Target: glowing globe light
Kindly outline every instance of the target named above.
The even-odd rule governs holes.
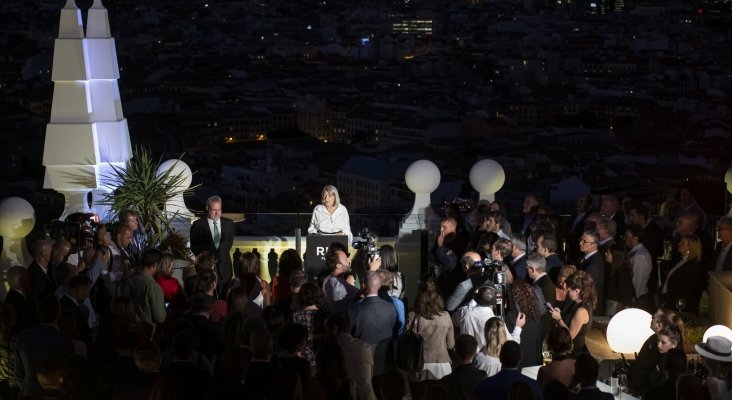
[[[479,198],[482,200],[494,201],[494,194],[505,184],[505,172],[501,165],[496,161],[489,159],[485,159],[476,163],[471,169],[469,176],[470,183],[475,190],[479,192]]]
[[[652,316],[647,312],[643,310],[635,308],[629,308],[621,311],[614,315],[610,321],[607,328],[607,339],[609,346],[614,352],[621,353],[634,353],[639,351],[647,339],[654,333],[650,327]]]
[[[428,160],[418,160],[410,165],[405,172],[405,180],[408,187],[411,191],[417,194],[429,194],[436,190],[440,183],[441,175],[437,166],[432,162]]]
[[[709,337],[714,336],[721,336],[726,338],[732,341],[732,329],[724,325],[715,325],[708,328],[705,332],[703,336],[703,342],[706,342]]]

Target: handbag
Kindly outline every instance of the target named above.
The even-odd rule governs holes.
[[[398,343],[396,359],[396,363],[397,367],[409,372],[417,372],[422,370],[424,366],[423,347],[423,343],[424,339],[415,332],[414,328],[416,320],[421,317],[415,314],[412,324],[404,334],[398,338]]]

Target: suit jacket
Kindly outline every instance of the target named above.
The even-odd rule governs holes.
[[[675,271],[667,276],[666,281],[667,292],[660,295],[659,302],[667,308],[676,309],[676,301],[680,298],[684,298],[686,303],[684,310],[690,312],[697,313],[702,292],[704,288],[704,279],[707,275],[707,271],[703,270],[699,261],[687,261]]]
[[[73,347],[71,338],[61,333],[57,327],[45,324],[22,332],[18,335],[15,352],[15,362],[14,369],[18,380],[21,384],[23,395],[30,395],[42,390],[36,378],[36,372],[37,368],[42,361],[50,357],[58,357],[63,358],[73,353]]]
[[[622,239],[624,236],[626,228],[625,220],[625,216],[623,212],[619,211],[613,217],[613,219],[616,223],[616,228],[617,226],[616,233],[614,237],[616,242],[623,243]]]
[[[30,292],[31,296],[30,300],[35,304],[41,299],[54,293],[57,287],[57,285],[51,274],[50,263],[47,268],[47,272],[44,272],[41,267],[37,262],[33,261],[27,269],[30,276],[31,284]]]
[[[340,333],[335,337],[335,341],[340,346],[344,353],[347,370],[348,378],[354,382],[356,389],[356,398],[359,400],[376,400],[376,396],[372,387],[372,382],[374,362],[372,348],[364,342],[353,337],[347,333]]]
[[[31,294],[22,294],[16,290],[10,289],[6,295],[5,302],[14,310],[18,323],[18,329],[23,330],[37,326],[39,322],[37,317],[36,310],[30,299],[26,298]]]
[[[536,380],[530,378],[521,374],[520,369],[509,369],[503,368],[497,374],[487,378],[480,382],[473,394],[473,399],[506,399],[514,382],[521,380],[528,384],[532,391],[534,400],[542,399],[542,392]]]
[[[216,255],[218,260],[217,271],[221,283],[227,283],[234,275],[231,256],[231,251],[235,234],[235,227],[232,220],[224,217],[220,217],[220,238],[218,250],[213,242],[213,236],[208,224],[208,217],[203,217],[193,222],[190,232],[191,251],[196,255],[203,251],[207,251]]]
[[[76,303],[70,298],[68,296],[64,296],[59,300],[61,307],[62,313],[70,313],[74,318],[79,335],[78,339],[90,344],[92,340],[91,333],[88,323],[88,318],[84,316],[81,310],[81,305]]]
[[[412,323],[416,314],[410,311],[407,323],[407,329],[412,329],[424,339],[422,344],[424,363],[449,363],[451,360],[447,350],[454,348],[454,332],[452,322],[448,313],[444,311],[439,314],[434,316],[431,320],[423,318],[420,315],[413,326]]]
[[[527,280],[527,260],[528,254],[524,254],[517,260],[511,259],[510,269],[514,277],[514,279]]]
[[[577,394],[570,396],[570,400],[613,400],[614,396],[612,394],[600,391],[597,387],[585,387],[580,390]]]
[[[592,277],[596,287],[598,302],[597,313],[601,315],[604,305],[605,298],[604,297],[605,275],[605,264],[602,253],[599,250],[587,259],[584,259],[581,264],[579,269],[585,271]]]
[[[567,258],[572,260],[577,259],[582,256],[579,246],[579,242],[585,229],[584,223],[590,212],[590,210],[580,216],[577,212],[573,213],[567,221],[566,253]],[[579,216],[579,220],[575,225],[574,222]]]
[[[648,250],[651,254],[654,263],[656,263],[657,259],[663,255],[663,232],[660,226],[651,219],[643,228],[646,238],[643,244]]]
[[[550,303],[556,307],[556,287],[547,273],[539,278],[534,283],[534,288],[540,290],[544,298],[544,302]],[[540,339],[543,340],[552,325],[551,313],[547,311],[540,319]],[[540,303],[538,308],[540,309],[544,308]]]
[[[383,374],[388,361],[390,361],[388,354],[389,346],[396,333],[398,326],[397,314],[394,304],[377,296],[369,296],[349,308],[348,315],[352,325],[352,335],[370,345],[374,354],[374,376],[378,376]]]
[[[485,371],[481,370],[470,364],[461,364],[463,365],[454,366],[452,372],[440,380],[438,384],[447,388],[450,394],[450,399],[459,400],[470,400],[473,392],[480,382],[487,377]]]
[[[725,257],[722,267],[722,271],[732,271],[732,248],[730,248]],[[721,241],[717,243],[714,253],[714,256],[712,260],[712,270],[716,269],[715,268],[721,252],[724,246],[724,245]]]

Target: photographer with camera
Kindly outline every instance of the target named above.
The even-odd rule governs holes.
[[[460,264],[467,278],[460,283],[452,294],[447,300],[446,305],[446,311],[453,312],[465,302],[470,300],[473,287],[479,287],[485,280],[483,273],[483,263],[481,257],[478,253],[470,251],[464,254],[460,261]]]
[[[486,338],[484,332],[487,320],[496,317],[493,307],[496,306],[503,295],[499,289],[493,283],[486,283],[474,289],[472,293],[472,298],[467,305],[461,307],[452,315],[453,326],[459,330],[458,334],[469,334],[475,337],[478,343],[478,349],[482,349],[486,344]],[[526,321],[524,313],[517,313],[513,331],[509,333],[507,327],[506,329],[509,339],[520,343],[521,339],[521,331]]]

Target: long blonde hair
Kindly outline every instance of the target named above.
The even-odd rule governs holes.
[[[486,321],[484,331],[486,344],[483,351],[486,355],[492,356],[498,358],[500,353],[500,349],[507,340],[506,327],[504,322],[499,317],[493,317]]]

